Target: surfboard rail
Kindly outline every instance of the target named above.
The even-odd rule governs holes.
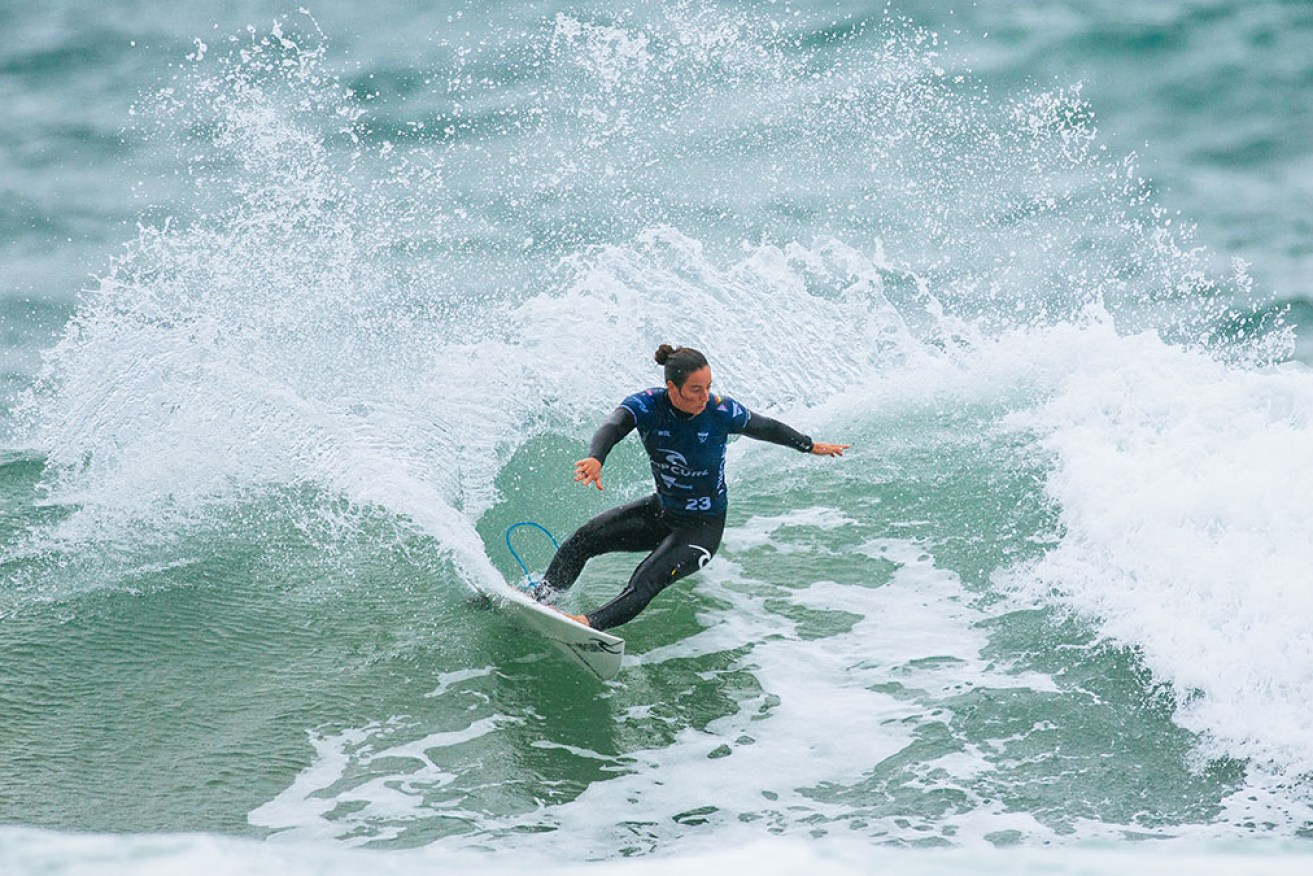
[[[493,598],[498,608],[524,629],[542,636],[600,679],[606,681],[614,679],[619,673],[623,660],[625,644],[622,638],[608,632],[593,629],[544,604],[538,602],[527,594],[509,585],[497,592],[486,594]]]

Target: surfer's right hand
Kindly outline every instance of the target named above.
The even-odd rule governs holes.
[[[581,482],[585,486],[592,484],[596,486],[599,491],[603,489],[601,478],[602,463],[596,458],[589,457],[575,462],[575,482]]]

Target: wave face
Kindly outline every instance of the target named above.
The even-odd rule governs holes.
[[[1148,49],[1110,38],[1085,8],[1062,28],[975,12],[965,32],[932,17],[681,2],[619,14],[600,7],[414,8],[406,27],[342,10],[303,12],[251,28],[105,19],[105,38],[50,38],[38,11],[15,23],[29,47],[3,59],[32,96],[61,76],[82,88],[118,70],[132,107],[89,109],[91,124],[128,127],[100,143],[107,212],[79,257],[99,259],[95,280],[72,302],[54,266],[15,262],[54,290],[8,309],[0,607],[5,668],[2,819],[24,827],[0,839],[16,858],[72,868],[99,845],[50,859],[54,831],[226,833],[271,841],[224,846],[235,861],[312,847],[343,868],[342,848],[425,849],[414,861],[593,860],[655,855],[710,869],[716,848],[743,849],[849,872],[871,847],[1035,847],[1154,836],[1187,850],[1274,839],[1294,861],[1313,823],[1309,601],[1300,583],[1313,558],[1303,498],[1313,486],[1313,378],[1299,360],[1299,290],[1263,294],[1263,271],[1200,241],[1224,216],[1186,222],[1129,154],[1098,128],[1093,87],[1047,75],[1045,45],[1116,65]],[[722,553],[701,574],[672,588],[624,630],[633,658],[618,684],[603,687],[466,596],[514,573],[500,533],[526,517],[559,533],[651,488],[641,450],[628,441],[608,460],[606,493],[578,491],[568,475],[593,428],[625,394],[660,381],[650,353],[665,341],[708,352],[718,389],[819,437],[854,444],[844,460],[814,459],[745,440],[730,447],[731,510]],[[636,558],[598,558],[565,604],[586,611],[614,595]],[[1143,27],[1182,52],[1215,21],[1184,2]],[[104,841],[127,857],[159,851],[133,837]],[[1271,237],[1283,273],[1298,259],[1285,236]],[[1249,52],[1261,22],[1228,32]],[[105,48],[123,35],[144,45],[138,56]],[[55,231],[14,231],[15,251]],[[206,853],[204,837],[176,848],[180,859]],[[1095,866],[1076,850],[1050,866]]]

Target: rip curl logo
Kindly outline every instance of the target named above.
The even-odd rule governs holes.
[[[700,443],[705,443],[709,436],[709,432],[698,432],[697,436]]]
[[[677,451],[665,449],[661,449],[657,452],[663,455],[663,459],[654,461],[661,471],[677,477],[700,477],[710,474],[708,470],[691,469],[685,456]]]

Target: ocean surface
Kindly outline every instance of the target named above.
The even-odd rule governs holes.
[[[0,871],[7,874],[542,873],[1307,873],[1313,862],[1313,5],[1301,0],[750,2],[311,2],[0,2]],[[706,350],[720,391],[824,440],[852,443],[842,460],[811,457],[745,440],[729,448],[729,523],[720,555],[622,629],[630,654],[618,680],[606,684],[470,598],[476,586],[519,575],[502,539],[507,525],[532,518],[562,536],[594,514],[652,489],[642,449],[631,438],[607,462],[604,493],[578,488],[570,470],[596,427],[627,393],[661,382],[650,354],[663,341]],[[615,554],[592,562],[564,606],[589,611],[618,592],[638,557]],[[527,536],[521,551],[541,569],[550,547]]]

